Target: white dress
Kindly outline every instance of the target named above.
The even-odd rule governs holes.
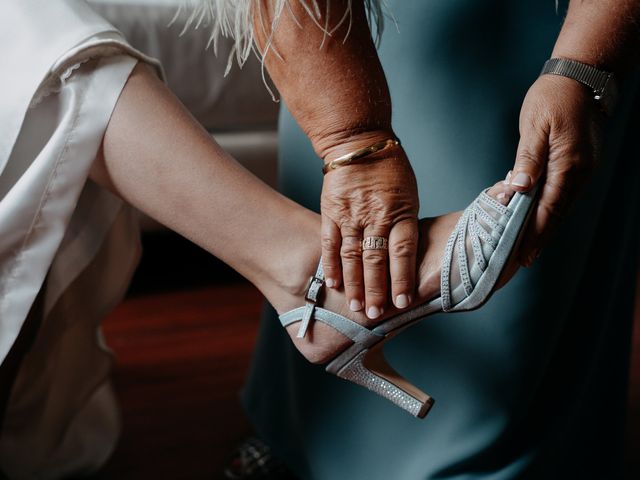
[[[38,325],[37,335],[21,364],[8,401],[0,439],[0,470],[10,478],[60,478],[97,469],[113,450],[120,428],[117,410],[107,377],[113,358],[101,340],[99,322],[121,298],[139,256],[138,233],[134,215],[122,202],[86,178],[122,88],[138,60],[154,64],[162,76],[159,64],[129,46],[122,35],[81,0],[6,0],[0,7],[0,57],[4,66],[0,80],[0,249],[0,361],[6,358],[20,334],[27,317]]]
[[[29,343],[31,334],[35,336],[13,382],[0,383],[0,416],[4,391],[11,387],[0,431],[0,473],[14,479],[56,479],[89,473],[99,468],[112,453],[120,431],[118,411],[108,377],[113,358],[101,337],[100,321],[121,300],[139,256],[138,225],[130,208],[88,179],[88,173],[121,90],[137,61],[149,62],[164,77],[159,63],[129,46],[122,34],[82,0],[4,0],[0,5],[0,58],[4,67],[0,76],[0,254],[0,363],[0,382],[15,345]],[[212,46],[216,49],[220,36],[233,39],[227,69],[235,59],[241,66],[253,51],[252,8],[255,0],[191,0],[175,16],[186,28],[210,27]],[[363,0],[380,32],[382,24],[382,1]],[[290,0],[270,0],[277,19]],[[351,21],[348,5],[341,21]],[[319,12],[310,9],[308,14],[318,18]]]

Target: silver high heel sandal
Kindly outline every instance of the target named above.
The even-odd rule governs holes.
[[[435,401],[431,397],[404,379],[388,365],[383,353],[383,343],[428,315],[439,312],[455,312],[476,309],[485,303],[494,291],[500,275],[510,259],[525,224],[535,196],[535,190],[524,194],[516,192],[506,207],[488,195],[487,189],[480,194],[463,213],[447,242],[443,258],[441,277],[441,296],[386,320],[371,330],[343,316],[317,306],[318,296],[324,284],[324,275],[321,261],[315,275],[311,279],[305,299],[306,305],[290,311],[279,317],[283,327],[300,322],[298,338],[304,337],[311,321],[316,320],[325,323],[352,340],[353,344],[337,355],[326,367],[326,371],[365,387],[387,399],[418,418],[424,418]],[[469,267],[470,257],[473,261]]]

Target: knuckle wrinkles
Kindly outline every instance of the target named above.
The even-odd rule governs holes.
[[[521,165],[525,165],[529,166],[538,167],[542,166],[543,159],[534,153],[527,147],[523,147],[518,153],[518,161]]]
[[[348,244],[343,244],[340,250],[340,254],[343,259],[352,260],[350,261],[356,260],[361,261],[362,254],[360,245],[355,243]]]
[[[552,156],[558,158],[566,159],[570,159],[574,161],[581,159],[584,155],[585,151],[585,147],[575,142],[570,139],[564,138],[557,141],[551,146]]]
[[[340,230],[343,238],[359,238],[362,228],[354,224],[352,218],[348,218],[343,222],[340,223]]]
[[[321,245],[324,250],[334,251],[338,249],[340,245],[338,241],[332,237],[327,236],[323,236],[321,240]]]
[[[378,253],[375,251],[370,252],[364,259],[364,263],[368,266],[379,268],[386,266],[387,262],[387,255]]]
[[[404,289],[404,287],[410,287],[413,283],[408,279],[404,277],[393,277],[392,279],[392,283],[395,288],[400,289]]]
[[[390,252],[390,256],[393,258],[402,258],[411,257],[416,254],[417,246],[417,241],[412,238],[407,238],[395,242],[391,245]]]
[[[411,249],[403,249],[398,251],[396,250],[391,251],[389,257],[391,261],[401,261],[410,259],[414,257],[415,253],[415,248]]]
[[[368,300],[372,299],[373,298],[384,298],[385,294],[384,290],[382,288],[376,287],[366,287],[365,290],[365,294]]]
[[[322,261],[324,270],[328,273],[334,273],[335,271],[339,271],[339,264],[338,262],[333,260],[333,259],[329,260],[324,257]]]
[[[352,236],[344,236],[342,240],[342,244],[344,248],[351,249],[355,249],[360,250],[361,246],[361,241],[360,237]]]
[[[348,250],[350,251],[345,251],[341,252],[341,256],[343,263],[346,263],[351,265],[356,264],[360,264],[362,260],[359,252],[354,252],[356,251]]]

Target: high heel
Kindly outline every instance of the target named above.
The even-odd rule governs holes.
[[[343,316],[317,306],[318,296],[324,285],[324,274],[321,260],[315,275],[311,278],[305,300],[305,306],[290,311],[280,316],[283,327],[300,322],[298,337],[304,337],[311,321],[320,321],[330,326],[352,340],[353,344],[349,346],[328,363],[326,370],[342,378],[367,388],[392,402],[409,413],[419,418],[424,418],[435,401],[431,397],[410,383],[389,366],[384,356],[383,347],[387,340],[431,314],[441,312],[467,311],[481,307],[491,296],[505,267],[508,263],[523,232],[537,189],[524,193],[516,192],[506,207],[488,195],[488,188],[480,194],[463,213],[449,238],[444,252],[441,275],[441,296],[381,322],[374,329],[369,329]]]
[[[387,362],[384,356],[383,348],[385,341],[381,341],[372,347],[362,351],[352,358],[341,368],[335,374],[339,377],[362,386],[387,399],[411,414],[419,418],[424,418],[435,401],[427,394],[423,392],[398,374]],[[329,372],[334,373],[330,367],[331,363],[327,368]]]

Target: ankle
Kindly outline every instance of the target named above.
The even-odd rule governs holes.
[[[262,277],[254,282],[273,306],[280,313],[301,305],[305,296],[310,278],[316,270],[321,254],[319,230],[320,224],[318,216],[312,212],[306,211],[298,214],[291,220],[291,224],[296,226],[296,230],[291,232],[287,239],[287,243],[283,245],[278,245],[277,249],[272,251],[268,259],[268,267]]]

